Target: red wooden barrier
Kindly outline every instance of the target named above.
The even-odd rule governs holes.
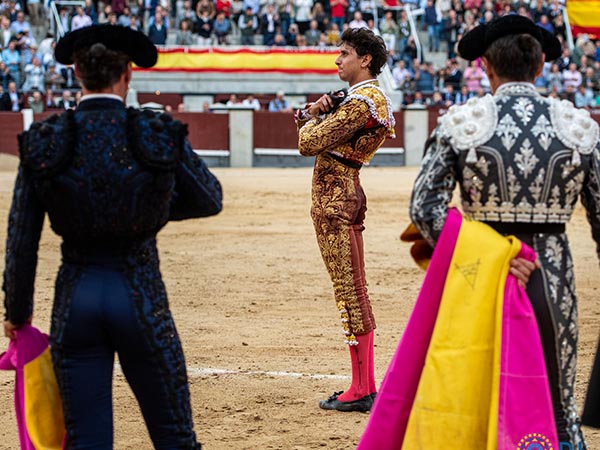
[[[403,148],[404,146],[404,114],[402,110],[398,112],[393,112],[396,123],[395,128],[396,137],[392,139],[386,139],[382,147],[386,147]]]
[[[298,149],[298,138],[293,113],[289,112],[276,112],[256,111],[253,116],[254,138],[254,148]]]
[[[175,119],[179,120],[188,125],[189,137],[193,149],[202,150],[229,150],[229,115],[216,113],[181,113],[173,112],[172,114]]]
[[[13,155],[18,155],[18,143],[17,136],[23,129],[23,117],[21,113],[11,112],[0,112],[0,153],[7,153]]]

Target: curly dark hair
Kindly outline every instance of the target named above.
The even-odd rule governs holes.
[[[74,61],[78,67],[80,81],[85,88],[91,91],[98,91],[111,86],[118,81],[121,75],[126,71],[131,58],[123,52],[108,49],[104,44],[98,43],[94,43],[90,48],[82,49],[76,52],[74,56]]]
[[[385,44],[382,38],[374,34],[371,30],[364,28],[359,28],[353,29],[349,28],[343,32],[340,41],[340,45],[345,43],[354,48],[358,56],[372,55],[372,59],[368,67],[370,73],[374,77],[380,74],[382,67],[386,64],[388,56],[388,52]]]
[[[513,34],[498,39],[491,44],[483,55],[487,60],[499,77],[507,80],[516,81],[531,82],[535,79],[543,59],[542,47],[538,40],[528,34]]]

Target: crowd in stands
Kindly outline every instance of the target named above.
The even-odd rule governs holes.
[[[341,31],[349,27],[367,27],[383,37],[389,51],[389,63],[397,88],[404,92],[405,104],[428,104],[449,106],[489,92],[489,82],[478,60],[469,64],[456,54],[457,43],[466,32],[503,14],[512,13],[526,15],[539,25],[554,33],[565,43],[563,56],[553,64],[547,64],[535,84],[543,94],[567,98],[580,107],[600,106],[600,39],[596,43],[587,36],[579,36],[572,52],[566,44],[566,31],[561,0],[408,0],[404,3],[399,0],[82,0],[80,7],[57,4],[59,23],[51,22],[48,6],[53,0],[0,0],[0,109],[17,111],[25,104],[39,104],[40,95],[46,107],[60,108],[59,101],[46,101],[52,93],[77,92],[78,88],[72,67],[59,64],[52,55],[56,37],[62,32],[74,30],[88,25],[105,23],[133,28],[145,32],[155,44],[198,45],[210,46],[232,44],[278,46],[332,46],[338,43]],[[427,60],[433,52],[444,52],[445,63],[437,68]],[[425,40],[420,58],[412,27],[416,26]],[[422,8],[425,12],[412,22],[403,7]]]

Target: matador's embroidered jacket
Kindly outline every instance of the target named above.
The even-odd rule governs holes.
[[[373,79],[352,87],[347,96],[334,112],[309,120],[298,120],[299,152],[306,156],[316,155],[312,186],[312,202],[311,213],[320,250],[333,283],[336,304],[341,316],[342,327],[347,345],[357,344],[356,336],[368,333],[376,327],[366,288],[362,236],[363,224],[366,207],[366,198],[359,181],[359,170],[362,164],[368,163],[387,137],[394,134],[394,119],[389,100]]]
[[[494,95],[468,101],[465,105],[453,107],[442,117],[427,144],[421,170],[416,180],[410,206],[410,218],[431,245],[435,244],[445,220],[455,185],[459,185],[463,212],[471,218],[486,222],[498,222],[564,224],[570,219],[579,197],[586,209],[594,240],[600,244],[600,154],[598,126],[586,110],[577,109],[568,101],[542,97],[530,83],[508,83],[499,87]],[[533,244],[542,265],[541,273],[555,331],[555,342],[559,365],[560,405],[564,410],[565,429],[573,446],[581,441],[573,389],[576,374],[577,310],[572,260],[566,233],[534,234]]]

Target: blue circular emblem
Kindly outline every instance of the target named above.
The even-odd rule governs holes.
[[[543,435],[538,433],[532,433],[525,436],[520,440],[516,450],[553,450],[550,440]]]

